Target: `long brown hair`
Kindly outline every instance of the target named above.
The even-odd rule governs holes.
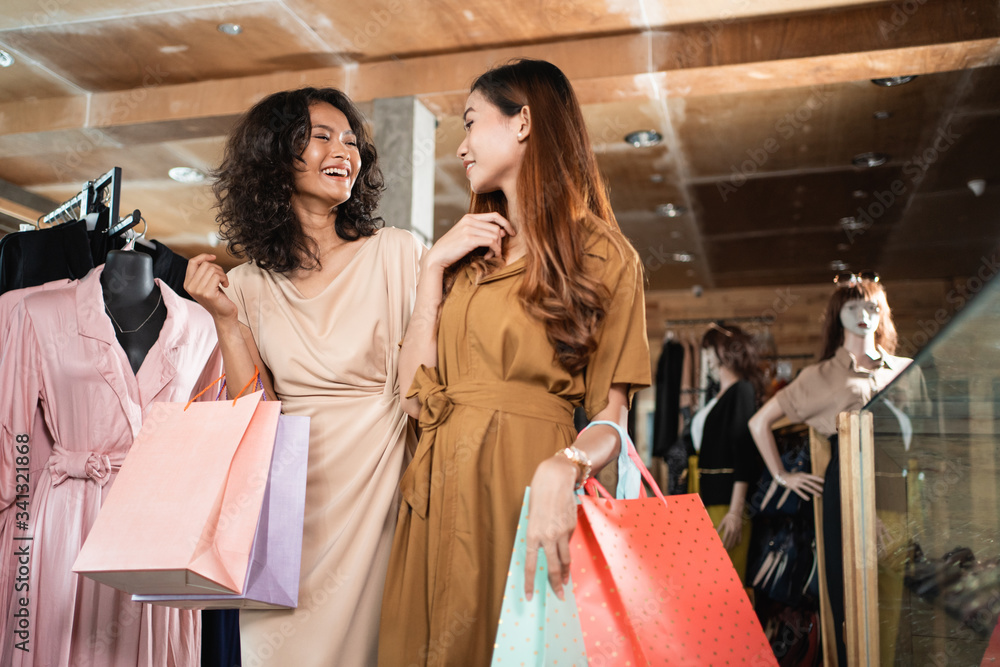
[[[880,306],[879,323],[875,331],[875,343],[891,355],[895,353],[897,344],[897,334],[884,288],[880,282],[864,279],[846,285],[837,287],[829,300],[824,317],[824,342],[821,360],[832,358],[844,341],[844,328],[840,318],[840,311],[847,302],[854,300],[874,301]]]
[[[523,223],[520,230],[526,245],[526,272],[518,296],[527,313],[544,324],[549,342],[553,345],[559,363],[572,374],[583,370],[595,348],[598,329],[605,316],[609,296],[606,288],[584,270],[584,247],[594,231],[607,235],[615,252],[623,252],[622,238],[599,172],[579,103],[568,79],[556,65],[540,60],[519,59],[495,68],[475,79],[470,92],[479,92],[508,118],[518,114],[525,105],[530,109],[531,127],[516,185]],[[506,196],[500,191],[472,195],[470,213],[495,212],[509,218]],[[445,283],[448,288],[461,268],[471,263],[479,277],[503,264],[502,257],[486,262],[481,249],[450,268]]]
[[[710,348],[715,351],[721,365],[731,370],[742,380],[749,382],[753,387],[757,404],[761,405],[764,395],[764,384],[763,373],[760,367],[758,348],[753,338],[739,327],[715,324],[703,334],[701,348]]]

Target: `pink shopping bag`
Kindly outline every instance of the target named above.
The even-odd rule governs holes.
[[[280,402],[262,402],[262,391],[235,400],[193,403],[154,403],[75,562],[73,570],[102,583],[135,594],[242,593],[264,495],[280,411]]]

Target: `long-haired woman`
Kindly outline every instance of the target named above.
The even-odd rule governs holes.
[[[531,586],[538,549],[547,556],[550,584],[558,596],[569,577],[568,542],[576,521],[575,487],[619,453],[617,430],[601,424],[577,437],[573,424],[573,407],[582,406],[590,420],[611,420],[625,426],[631,394],[651,381],[641,267],[637,255],[620,233],[603,187],[577,99],[565,75],[551,63],[523,59],[488,71],[473,83],[464,114],[466,137],[458,149],[473,193],[470,211],[424,257],[414,312],[400,356],[400,386],[406,390],[404,409],[418,419],[423,430],[414,458],[401,483],[403,497],[384,598],[379,658],[381,665],[483,665],[490,661],[524,488],[531,486],[526,569]]]
[[[230,135],[216,185],[222,237],[251,260],[225,274],[210,255],[198,255],[189,265],[184,288],[214,316],[230,389],[249,383],[258,367],[268,397],[281,400],[284,414],[311,416],[298,609],[285,611],[242,611],[240,617],[243,665],[319,665],[366,666],[375,663],[381,597],[397,506],[397,489],[410,430],[398,400],[397,373],[398,345],[412,309],[422,245],[408,232],[383,226],[375,212],[383,184],[374,147],[363,119],[351,101],[339,90],[309,88],[272,94],[249,110]]]

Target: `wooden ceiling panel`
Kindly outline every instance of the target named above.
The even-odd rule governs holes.
[[[8,45],[0,42],[0,48],[8,52],[15,59],[14,64],[9,67],[0,69],[0,104],[17,100],[27,100],[76,95],[80,94],[84,91],[49,71],[38,66],[19,51]]]
[[[180,158],[188,157],[187,164],[179,164],[175,166],[189,166],[204,170],[214,170],[221,164],[224,151],[226,138],[221,136],[204,139],[171,142],[165,145]]]
[[[923,270],[922,265],[914,259],[923,255],[923,249],[932,249],[943,258],[932,263],[938,270],[950,260],[955,262],[947,272],[935,274],[935,278],[962,275],[970,262],[978,262],[984,254],[1000,245],[1000,188],[993,187],[977,198],[968,190],[914,197],[903,223],[893,233],[887,248],[887,259],[893,267],[909,266]],[[974,251],[971,258],[960,256],[970,248]]]
[[[968,78],[968,86],[958,107],[959,113],[970,113],[994,110],[1000,110],[1000,66],[994,66],[974,69],[967,72]]]
[[[931,139],[920,153],[913,156],[907,166],[912,173],[917,174],[926,168],[926,177],[921,184],[921,192],[933,192],[955,190],[965,190],[967,181],[974,179],[983,179],[995,187],[1000,184],[1000,162],[997,158],[1000,153],[1000,111],[991,113],[955,116],[932,135]]]
[[[144,0],[140,4],[129,0],[59,0],[52,2],[41,2],[37,0],[5,0],[3,12],[0,16],[0,31],[21,28],[28,26],[39,27],[68,22],[77,22],[174,11],[195,9],[206,4],[204,0]],[[226,4],[235,6],[260,0],[227,0]]]
[[[136,90],[158,86],[295,69],[317,68],[342,62],[329,53],[327,47],[279,2],[258,2],[244,5],[223,5],[177,12],[69,23],[37,28],[11,30],[0,33],[0,39],[77,85],[90,91]],[[217,26],[224,22],[237,22],[244,28],[241,34],[232,37],[218,31]]]
[[[883,88],[866,81],[739,94],[670,99],[671,116],[681,138],[693,175],[697,178],[723,178],[732,183],[757,173],[849,166],[854,155],[870,151],[883,152],[896,159],[904,159],[917,148],[925,126],[937,119],[949,95],[960,82],[960,74],[948,73],[920,77],[906,86]],[[887,110],[892,116],[879,121],[872,114]]]
[[[829,266],[835,259],[847,263],[849,269],[879,269],[879,261],[888,237],[888,230],[874,227],[850,245],[847,251],[837,249],[844,243],[844,235],[835,231],[817,230],[796,234],[783,234],[761,237],[705,241],[717,286],[735,286],[741,284],[771,284],[822,281],[830,278],[837,271]]]
[[[299,14],[307,24],[328,42],[352,57],[360,60],[484,47],[498,44],[525,43],[567,36],[641,29],[646,25],[643,20],[643,3],[639,0],[626,0],[610,3],[605,0],[542,0],[529,4],[519,4],[513,12],[510,3],[498,3],[491,0],[376,0],[361,5],[345,0],[285,0],[286,4]]]
[[[598,154],[598,163],[602,176],[606,181],[614,210],[622,219],[633,214],[654,214],[658,205],[670,203],[687,206],[677,168],[665,145],[636,149],[629,146]]]
[[[15,179],[23,186],[79,184],[98,177],[113,166],[123,167],[123,182],[165,179],[170,168],[178,166],[188,166],[186,156],[176,153],[168,145],[152,144],[145,146],[131,147],[127,149],[111,148],[98,149],[68,154],[57,154],[19,157],[0,160],[0,177],[9,180]]]
[[[905,199],[913,189],[899,168],[883,167],[864,171],[852,170],[756,178],[750,179],[737,188],[720,187],[719,183],[704,183],[693,187],[692,191],[702,233],[707,237],[744,237],[756,235],[769,235],[780,232],[798,233],[820,229],[837,230],[840,218],[854,216],[863,222],[869,219],[879,226],[890,226],[898,221],[905,208]],[[848,235],[842,232],[842,240],[849,240]]]

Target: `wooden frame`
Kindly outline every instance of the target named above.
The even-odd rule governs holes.
[[[839,449],[844,565],[845,615],[845,637],[848,664],[854,667],[879,664],[879,631],[874,452],[873,417],[871,413],[856,410],[838,415]]]

